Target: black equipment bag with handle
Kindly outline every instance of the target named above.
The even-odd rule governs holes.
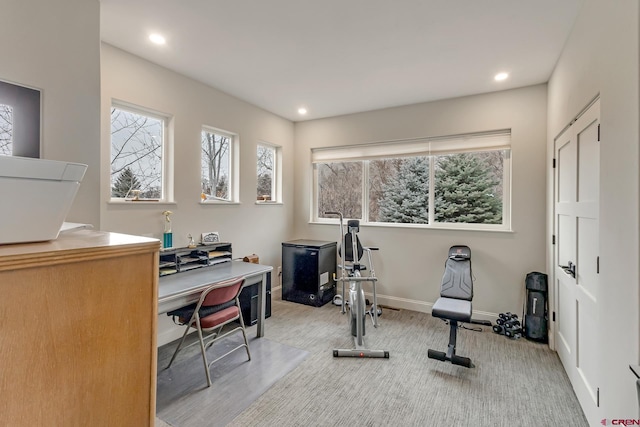
[[[536,272],[532,272],[527,274],[525,282],[526,292],[526,309],[524,319],[524,334],[527,339],[543,342],[547,342],[548,326],[547,294],[548,290],[547,274]]]

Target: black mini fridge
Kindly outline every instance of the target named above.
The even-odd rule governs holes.
[[[288,301],[319,307],[332,300],[336,292],[336,284],[334,278],[336,270],[336,242],[309,240],[302,239],[282,243],[282,299]]]

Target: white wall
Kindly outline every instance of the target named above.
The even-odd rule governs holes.
[[[339,238],[337,225],[309,224],[310,213],[311,179],[310,148],[419,137],[438,136],[510,128],[512,132],[512,232],[465,231],[369,226],[361,226],[361,238],[365,244],[382,248],[374,261],[379,281],[378,291],[386,305],[429,312],[438,295],[448,249],[453,244],[465,244],[471,247],[473,272],[476,277],[473,306],[476,317],[490,318],[500,312],[521,310],[525,275],[532,271],[545,271],[545,196],[546,84],[525,88],[374,111],[332,118],[296,123],[295,130],[296,149],[295,156],[295,237],[335,241]]]
[[[234,258],[254,253],[259,254],[261,264],[273,265],[275,270],[280,264],[281,242],[293,236],[293,123],[205,85],[106,44],[102,44],[102,182],[100,189],[101,229],[160,238],[163,231],[163,210],[173,210],[172,221],[174,246],[187,246],[187,234],[191,234],[197,239],[201,232],[218,231],[222,240],[232,242]],[[144,203],[128,204],[109,204],[110,108],[112,99],[124,101],[170,115],[173,119],[175,171],[175,204]],[[203,124],[239,134],[240,143],[240,204],[226,205],[200,205],[200,134]],[[256,205],[256,146],[259,140],[282,146],[283,162],[283,205]],[[166,343],[170,336],[164,336],[167,317],[162,314],[159,327],[159,344]],[[275,286],[279,281],[274,273],[273,281]]]
[[[637,1],[626,0],[620,1],[586,0],[563,52],[549,82],[548,109],[548,150],[551,157],[553,150],[553,138],[599,93],[601,99],[600,268],[600,292],[597,297],[602,307],[598,331],[589,331],[596,335],[601,352],[598,356],[601,369],[600,396],[600,416],[590,421],[594,426],[603,418],[639,418],[634,379],[627,365],[639,363],[639,274],[638,250],[639,130],[639,7]],[[550,203],[552,199],[552,190],[549,186]]]
[[[79,162],[89,166],[71,211],[67,218],[69,221],[99,224],[100,116],[100,63],[99,0],[69,0],[53,2],[42,0],[3,0],[0,15],[0,79],[40,90],[42,107],[41,158]]]

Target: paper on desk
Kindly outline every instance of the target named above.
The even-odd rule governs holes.
[[[63,222],[63,223],[60,229],[60,234],[78,230],[87,229],[93,229],[93,225],[91,224],[76,223],[68,222]]]

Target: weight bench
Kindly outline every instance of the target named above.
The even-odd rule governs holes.
[[[448,349],[446,353],[430,349],[428,351],[428,357],[442,361],[449,361],[454,364],[470,368],[474,366],[469,358],[456,355],[456,343],[458,322],[470,323],[472,314],[473,282],[471,267],[471,252],[468,246],[457,245],[450,248],[442,281],[440,296],[432,308],[432,316],[440,318],[449,323],[450,329]]]

